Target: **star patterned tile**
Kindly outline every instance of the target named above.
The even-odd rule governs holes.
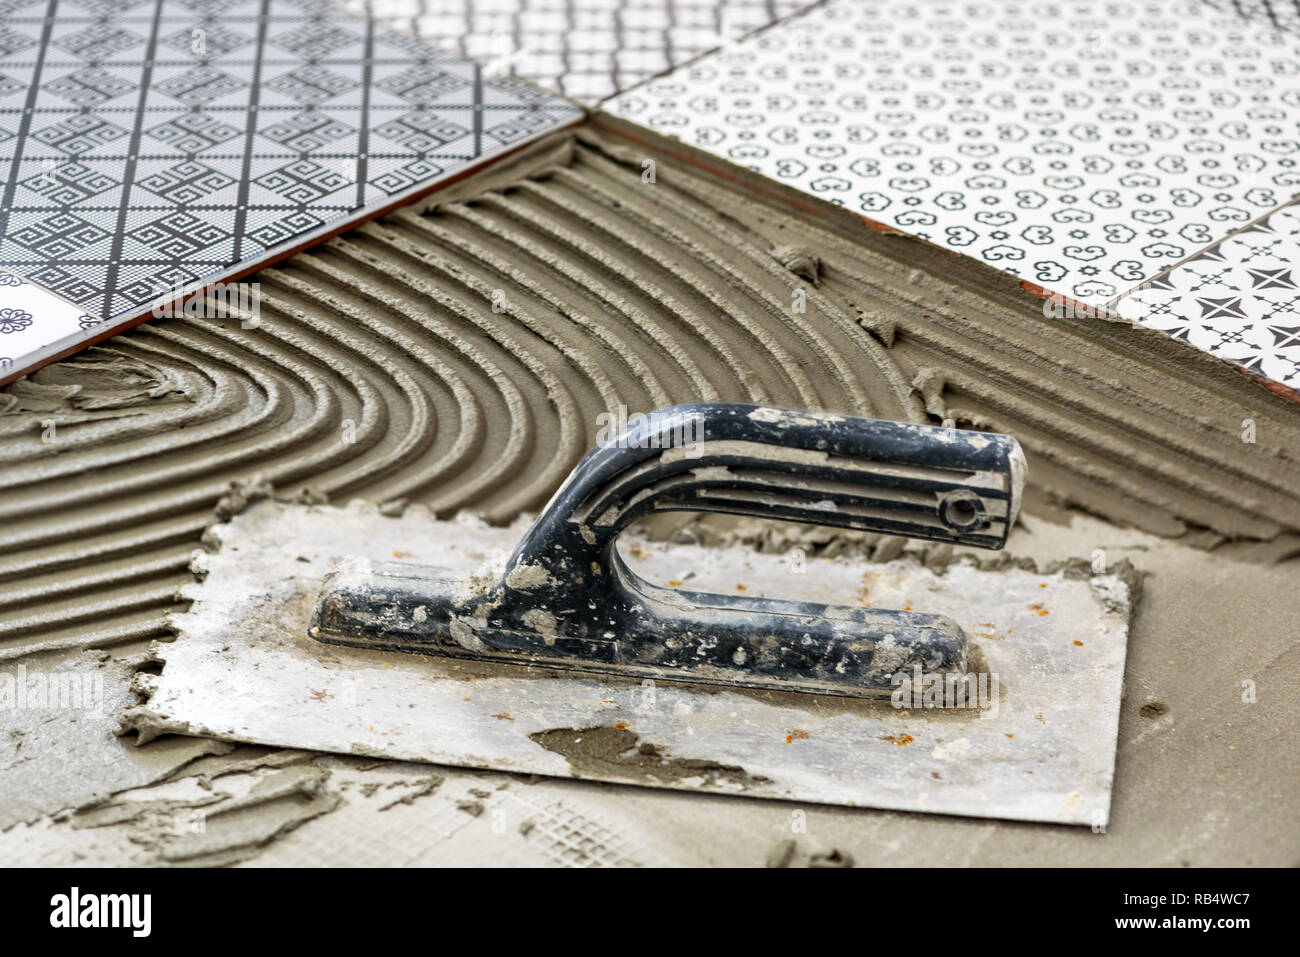
[[[1118,315],[1138,324],[1160,330],[1242,367],[1253,376],[1300,390],[1300,205],[1290,205],[1234,234],[1118,301]]]

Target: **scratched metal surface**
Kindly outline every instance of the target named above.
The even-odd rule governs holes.
[[[440,523],[418,507],[393,520],[358,502],[346,509],[262,503],[212,531],[221,549],[195,557],[207,577],[187,592],[196,604],[175,618],[179,639],[159,647],[162,674],[139,676],[149,702],[127,714],[145,733],[173,731],[255,743],[776,799],[1100,826],[1108,817],[1130,605],[1126,584],[1115,576],[1074,577],[1007,569],[994,573],[955,563],[940,576],[908,560],[871,566],[845,558],[817,559],[807,575],[795,576],[785,558],[737,548],[635,544],[630,553],[641,574],[673,583],[692,573],[691,588],[842,600],[858,594],[880,607],[940,608],[968,629],[983,670],[999,675],[996,709],[956,711],[896,710],[887,702],[735,691],[660,682],[649,697],[642,683],[592,679],[564,673],[327,646],[307,638],[306,625],[323,574],[346,554],[407,558],[471,571],[513,545],[523,527],[493,528],[468,519]],[[627,745],[626,752],[592,747],[598,739]]]

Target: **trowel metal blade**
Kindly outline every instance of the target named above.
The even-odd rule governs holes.
[[[995,695],[964,710],[930,709],[919,692],[899,702],[591,676],[536,666],[510,665],[328,645],[307,636],[307,625],[324,579],[348,555],[449,565],[462,575],[512,548],[524,523],[497,529],[468,519],[442,523],[417,507],[394,519],[358,502],[345,509],[264,502],[209,530],[216,549],[195,559],[206,577],[183,593],[195,604],[174,619],[177,640],[156,646],[162,674],[140,676],[147,703],[126,713],[126,722],[149,733],[169,731],[263,744],[754,797],[1104,826],[1108,810],[1130,601],[1126,581],[1113,575],[1037,574],[1016,567],[993,573],[955,562],[939,575],[908,559],[877,566],[846,558],[810,559],[806,576],[791,576],[785,557],[732,549],[630,542],[639,575],[663,584],[693,571],[692,585],[713,592],[744,587],[749,594],[836,600],[847,594],[888,607],[941,607],[971,635],[972,665]]]

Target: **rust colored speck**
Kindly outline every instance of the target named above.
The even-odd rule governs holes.
[[[491,716],[499,720],[509,721],[513,722],[514,719],[509,712],[502,712]]]
[[[790,744],[797,739],[808,739],[810,736],[809,732],[799,729],[794,729],[789,731],[786,738],[786,743]]]
[[[1036,612],[1040,616],[1045,616],[1051,613],[1048,610],[1039,604],[1035,603],[1029,605],[1028,608]]]
[[[1085,643],[1077,639],[1073,641],[1074,646],[1083,647]]]

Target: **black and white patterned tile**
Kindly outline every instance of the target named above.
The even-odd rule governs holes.
[[[791,15],[814,0],[347,0],[348,8],[360,13],[369,5],[375,17],[396,31],[407,31],[449,52],[481,62],[490,73],[520,76],[582,102],[595,103],[761,27]]]
[[[1227,238],[1121,299],[1116,307],[1120,317],[1174,336],[1246,369],[1249,373],[1293,389],[1300,389],[1300,205],[1289,205]]]
[[[1207,0],[1212,6],[1227,13],[1234,13],[1265,27],[1292,32],[1300,34],[1300,0]]]
[[[366,19],[340,12],[327,0],[0,0],[0,270],[26,283],[0,288],[0,303],[12,313],[0,326],[0,354],[19,367],[104,331],[86,328],[83,316],[109,321],[132,319],[159,297],[202,285],[256,264],[551,130],[580,120],[581,108],[509,76],[486,76],[481,67]],[[45,310],[34,308],[44,289]]]
[[[1089,305],[1107,303],[1300,193],[1300,42],[1194,0],[1076,0],[1052,3],[833,0],[608,101],[606,109],[888,225],[993,265],[1039,287]]]
[[[88,315],[80,308],[10,272],[0,269],[0,379],[6,378],[30,364],[32,356],[40,354],[50,345],[71,338],[90,338],[105,321],[99,317]]]

